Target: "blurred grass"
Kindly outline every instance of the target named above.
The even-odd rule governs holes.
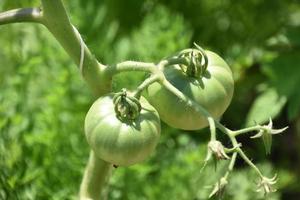
[[[273,139],[274,145],[271,157],[266,157],[261,141],[251,141],[246,137],[240,137],[244,147],[249,155],[271,176],[277,172],[279,176],[278,191],[267,199],[298,199],[300,192],[299,178],[300,156],[299,138],[300,124],[299,60],[300,56],[300,7],[296,0],[281,0],[208,1],[129,0],[125,2],[120,0],[85,0],[65,1],[73,23],[78,27],[88,45],[99,59],[105,63],[112,64],[123,60],[156,61],[181,49],[191,47],[194,41],[207,48],[219,53],[230,65],[233,70],[236,84],[235,95],[232,103],[222,120],[225,125],[234,129],[253,122],[263,123],[271,116],[275,118],[274,125],[280,127],[289,125],[289,131]],[[88,156],[88,147],[83,135],[83,122],[86,111],[94,99],[79,75],[75,65],[44,27],[32,24],[15,24],[0,27],[0,199],[76,199],[82,175]],[[179,131],[163,125],[161,141],[154,155],[146,162],[127,168],[119,168],[114,171],[110,184],[109,199],[207,199],[211,186],[219,177],[226,163],[222,163],[215,172],[212,163],[201,173],[208,137],[208,130],[189,132]],[[232,175],[224,199],[248,200],[263,199],[262,194],[255,193],[255,176],[244,163],[239,161],[236,170]],[[137,75],[123,74],[115,77],[114,90],[124,87],[133,88],[145,77],[143,73]],[[1,0],[0,11],[23,6],[39,5],[39,1],[35,0],[18,1],[14,0]]]

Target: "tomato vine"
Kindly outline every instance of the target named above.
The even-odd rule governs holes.
[[[205,163],[213,157],[216,161],[223,159],[230,159],[227,171],[216,184],[210,196],[214,195],[223,190],[228,183],[228,177],[234,166],[238,155],[250,166],[254,169],[260,179],[258,187],[266,193],[273,192],[273,186],[276,182],[276,176],[268,179],[247,156],[242,149],[241,145],[237,140],[238,136],[245,133],[258,132],[252,138],[262,138],[268,152],[270,151],[272,136],[284,131],[287,127],[280,129],[274,129],[271,118],[268,125],[259,125],[239,130],[230,130],[220,123],[219,119],[231,102],[234,86],[231,70],[224,60],[218,55],[210,51],[204,50],[195,43],[195,48],[183,50],[157,63],[150,63],[130,61],[122,62],[112,66],[101,64],[93,55],[84,42],[76,28],[72,25],[61,0],[41,0],[42,6],[38,8],[23,8],[4,12],[0,14],[0,25],[19,22],[32,22],[42,24],[49,30],[78,66],[83,77],[98,99],[93,104],[87,114],[85,122],[85,132],[87,140],[91,148],[90,159],[88,163],[80,189],[80,199],[99,199],[101,191],[107,179],[112,165],[119,165],[126,166],[140,162],[148,157],[154,150],[158,142],[160,131],[160,119],[175,128],[190,130],[198,130],[209,125],[211,137],[208,147],[208,151]],[[129,92],[125,90],[115,94],[111,93],[112,79],[117,73],[140,71],[146,72],[150,75],[139,85],[135,91]],[[216,128],[226,135],[231,142],[231,147],[227,148],[217,139]],[[143,98],[144,90],[147,94]]]

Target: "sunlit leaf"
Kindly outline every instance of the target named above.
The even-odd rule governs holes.
[[[285,104],[287,99],[283,96],[279,96],[277,92],[274,88],[269,88],[257,97],[250,110],[247,116],[246,123],[247,126],[255,124],[255,123],[262,124],[268,121],[270,117],[273,118],[279,114]]]

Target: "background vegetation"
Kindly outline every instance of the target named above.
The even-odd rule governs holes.
[[[279,177],[277,192],[267,197],[269,199],[300,199],[300,90],[300,6],[298,0],[246,0],[242,1],[224,0],[179,0],[175,1],[167,0],[73,0],[64,1],[72,21],[79,29],[88,45],[99,59],[104,63],[111,64],[126,60],[156,61],[181,49],[191,47],[194,41],[204,47],[219,53],[230,65],[234,73],[236,87],[233,102],[221,120],[228,127],[234,129],[255,123],[265,123],[271,116],[277,128],[288,125],[289,129],[283,134],[275,137],[271,155],[266,156],[261,141],[242,136],[240,140],[250,156],[257,163],[270,175],[277,173]],[[0,27],[0,199],[76,199],[84,168],[88,158],[89,149],[83,135],[83,123],[85,115],[94,98],[82,80],[76,66],[44,27],[34,24],[15,24]],[[109,188],[109,199],[171,199],[194,200],[206,199],[223,169],[226,162],[218,166],[216,171],[212,163],[201,173],[208,137],[208,129],[191,132],[179,131],[163,125],[161,141],[154,155],[143,163],[127,168],[114,169]],[[264,199],[263,195],[255,192],[256,177],[241,160],[231,178],[223,199],[240,200]],[[125,87],[134,88],[144,76],[144,74],[133,75],[126,74],[116,77],[114,89]],[[0,0],[0,11],[20,7],[39,6],[39,0]]]

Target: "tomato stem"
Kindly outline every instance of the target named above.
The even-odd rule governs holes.
[[[169,57],[171,58],[164,59],[159,62],[158,66],[163,66],[163,67],[172,65],[179,64],[187,65],[188,63],[188,62],[187,58],[175,56],[173,57]]]
[[[226,174],[226,178],[233,169],[236,161],[237,156],[237,152],[234,152],[231,158],[230,164],[229,164],[227,173]]]
[[[227,134],[227,135],[231,135],[232,131],[227,128],[224,126],[218,121],[214,119],[208,111],[199,104],[194,101],[185,95],[168,81],[165,77],[160,83],[168,90],[178,97],[178,98],[184,102],[188,105],[192,107],[198,112],[208,119],[211,118],[214,122],[215,126],[223,132]]]
[[[261,127],[252,127],[238,131],[232,131],[228,129],[212,117],[203,107],[184,95],[183,93],[173,86],[170,82],[165,79],[162,83],[165,87],[183,101],[187,103],[189,105],[194,107],[196,111],[197,111],[207,118],[210,124],[211,129],[215,126],[213,126],[211,121],[214,121],[215,125],[223,132],[229,137],[232,143],[233,147],[236,147],[235,151],[239,154],[248,165],[253,168],[260,177],[264,177],[260,171],[256,166],[246,155],[242,150],[239,145],[235,137],[237,135],[242,133],[251,131],[256,130]],[[235,162],[236,153],[235,153],[231,156],[234,156],[229,167],[231,171],[233,167]],[[215,139],[215,134],[213,130],[211,130],[211,135],[212,140]]]
[[[136,71],[146,72],[155,73],[156,70],[157,72],[157,67],[154,63],[150,63],[133,61],[125,61],[120,63],[119,63],[115,65],[111,66],[107,69],[107,73],[108,73],[112,76],[116,74],[121,72]]]
[[[12,23],[25,22],[31,22],[42,23],[42,13],[40,8],[18,8],[20,9],[16,9],[7,11],[0,13],[0,25],[8,24]]]
[[[150,85],[161,80],[161,76],[158,74],[154,74],[156,75],[152,75],[143,81],[134,92],[133,95],[135,97],[138,99],[140,98],[142,92]]]
[[[211,137],[211,141],[215,141],[216,139],[216,129],[214,119],[212,117],[208,117],[208,120],[210,128]]]
[[[234,131],[233,130],[231,134],[236,137],[237,136],[242,134],[251,132],[256,131],[262,130],[260,129],[263,128],[259,125],[255,125],[257,126],[249,127],[242,129]]]
[[[229,137],[234,147],[236,147],[236,150],[235,150],[243,159],[250,167],[255,170],[257,174],[261,177],[263,177],[262,173],[260,171],[256,166],[247,156],[240,147],[235,137],[236,136],[230,135],[229,136]]]
[[[224,176],[223,176],[227,181],[229,174],[230,176],[230,173],[233,169],[235,164],[238,153],[236,152],[234,152],[231,157],[230,164],[229,162],[228,168]]]
[[[96,157],[93,151],[92,152],[91,150],[89,159],[80,188],[80,200],[86,200],[88,199],[93,200],[100,199],[101,195],[101,192],[106,185],[110,172],[112,168],[112,164],[106,162]]]
[[[107,76],[106,71],[108,67],[98,62],[94,55],[92,54],[87,46],[83,41],[80,35],[71,23],[69,17],[61,0],[42,0],[42,11],[43,23],[53,35],[56,39],[62,46],[65,50],[78,66],[80,65],[81,58],[84,57],[82,65],[82,75],[85,80],[89,86],[92,90],[97,96],[102,95],[111,91],[111,77]]]

